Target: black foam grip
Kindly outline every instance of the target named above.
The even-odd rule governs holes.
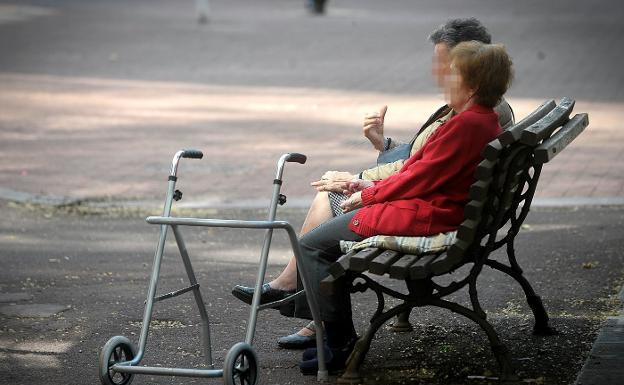
[[[304,165],[307,159],[306,155],[298,153],[290,153],[288,158],[287,161],[288,162],[296,162]]]
[[[193,149],[185,149],[183,154],[182,155],[183,158],[201,159],[203,158],[203,154],[202,151]]]

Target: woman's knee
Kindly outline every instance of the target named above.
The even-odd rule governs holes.
[[[306,216],[304,223],[302,227],[301,235],[309,232],[333,217],[330,206],[328,194],[325,192],[319,192],[314,198]]]
[[[328,192],[322,191],[321,192],[317,192],[312,202],[312,204],[310,208],[310,211],[330,211],[331,208],[329,203],[329,199]]]

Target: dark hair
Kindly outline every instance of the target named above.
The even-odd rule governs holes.
[[[468,88],[476,90],[473,97],[476,103],[488,107],[493,107],[498,104],[502,97],[510,86],[513,76],[512,61],[502,44],[484,44],[477,41],[461,42],[451,50],[450,56],[452,65],[458,70],[462,77],[464,83]]]
[[[476,18],[450,19],[444,24],[441,25],[429,35],[429,40],[435,44],[446,43],[450,49],[462,42],[475,40],[487,44],[491,43],[491,36],[485,27]]]

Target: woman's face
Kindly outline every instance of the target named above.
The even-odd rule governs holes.
[[[455,112],[462,112],[473,104],[472,99],[474,92],[474,90],[469,89],[464,82],[461,74],[451,62],[449,72],[445,79],[444,90],[445,88],[445,95],[447,103]]]

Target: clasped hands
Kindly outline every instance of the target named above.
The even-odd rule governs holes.
[[[361,198],[361,190],[370,187],[374,185],[372,181],[359,179],[354,175],[347,172],[329,171],[322,176],[320,180],[310,183],[319,192],[325,191],[329,192],[342,193],[350,197],[341,204],[341,208],[345,213],[361,207],[363,206]]]

